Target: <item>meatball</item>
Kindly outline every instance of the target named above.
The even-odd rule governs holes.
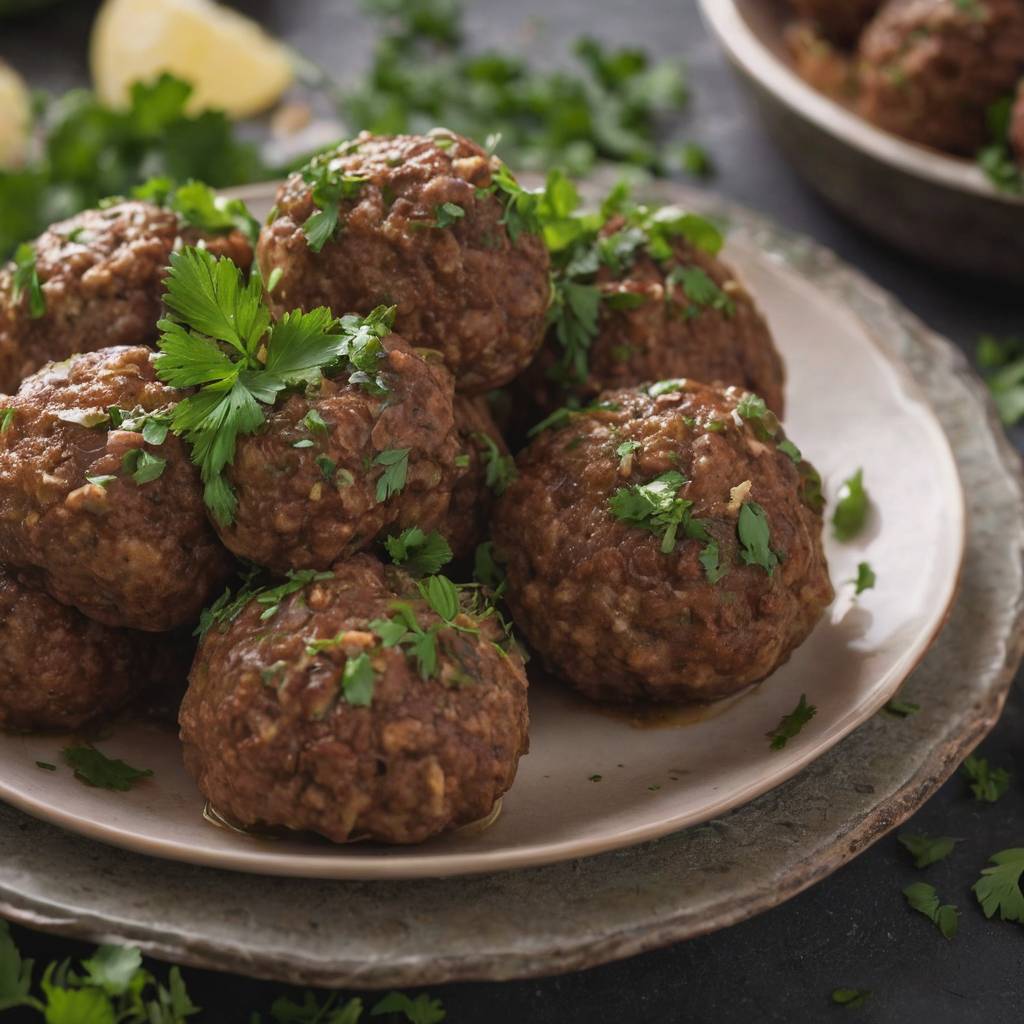
[[[156,323],[161,314],[162,280],[171,253],[180,238],[182,245],[202,242],[219,255],[228,255],[245,268],[251,264],[253,250],[243,233],[236,231],[220,236],[204,234],[193,228],[180,228],[177,214],[148,203],[129,201],[85,212],[51,227],[34,242],[35,264],[46,312],[34,317],[29,289],[15,287],[15,272],[10,266],[0,271],[0,391],[13,391],[24,378],[51,360],[61,360],[75,354],[118,345],[151,344],[157,337]]]
[[[841,44],[848,44],[854,42],[861,31],[881,5],[882,0],[790,0],[790,5],[799,17],[814,27],[825,39]]]
[[[772,673],[807,636],[833,595],[822,547],[820,480],[784,435],[764,403],[733,388],[723,391],[695,382],[678,381],[604,394],[602,408],[570,415],[566,427],[544,431],[517,459],[519,474],[497,505],[492,529],[496,548],[507,561],[507,599],[518,627],[551,670],[593,699],[681,701],[724,697]]]
[[[434,354],[418,355],[399,336],[391,334],[381,342],[385,355],[378,375],[388,390],[379,395],[343,378],[324,379],[313,392],[293,394],[270,412],[258,433],[239,438],[234,463],[225,473],[239,500],[233,523],[217,527],[223,542],[233,553],[281,573],[293,569],[326,569],[336,560],[368,547],[381,532],[416,525],[427,531],[437,528],[447,513],[457,467],[458,444],[452,411],[453,387],[450,375]]]
[[[264,279],[281,272],[270,297],[276,313],[325,305],[340,314],[352,311],[365,314],[380,304],[397,304],[396,329],[418,346],[437,348],[454,374],[459,390],[478,394],[503,384],[525,369],[541,343],[550,292],[548,250],[539,236],[526,232],[512,233],[506,226],[502,192],[495,190],[495,175],[501,164],[477,145],[457,135],[440,131],[429,136],[376,137],[367,133],[313,162],[304,174],[293,174],[279,190],[274,218],[261,232],[256,256]],[[343,196],[321,204],[340,211],[340,225],[316,252],[307,236],[309,218],[321,216],[316,198],[321,192]]]
[[[411,578],[363,553],[334,567],[333,574],[285,597],[268,622],[265,602],[253,601],[231,622],[213,626],[200,645],[179,719],[186,766],[217,810],[242,825],[270,825],[318,832],[337,842],[364,837],[391,843],[413,843],[486,816],[513,781],[520,756],[527,751],[527,681],[521,659],[494,646],[500,636],[491,618],[462,612],[447,626],[423,599]],[[433,639],[437,666],[421,672],[409,632],[396,641],[392,624],[414,627]],[[393,606],[398,598],[406,603],[399,614]]]
[[[515,471],[515,465],[504,440],[490,413],[486,398],[456,396],[454,405],[455,423],[461,448],[457,463],[460,473],[455,481],[448,514],[439,531],[448,541],[456,558],[469,557],[486,535],[495,496],[504,492]]]
[[[124,705],[146,679],[147,639],[143,635],[105,626],[58,602],[0,566],[0,729],[70,731],[108,716]]]
[[[859,75],[858,112],[878,126],[916,142],[956,153],[971,154],[987,140],[986,113],[991,104],[1011,92],[1024,65],[1024,1],[1014,0],[888,0],[862,35],[858,53]]]
[[[520,399],[519,407],[530,411],[535,422],[568,402],[589,403],[603,390],[633,386],[651,380],[681,377],[740,386],[759,394],[780,417],[784,407],[784,368],[765,319],[731,268],[717,257],[682,239],[676,241],[671,259],[660,263],[642,249],[636,249],[619,272],[602,262],[595,281],[602,294],[597,333],[588,350],[586,378],[581,381],[573,369],[563,365],[563,351],[556,337],[550,336],[534,364],[514,388]],[[602,229],[601,236],[608,239],[621,231],[624,222],[614,217]]]
[[[179,393],[156,381],[150,349],[138,347],[104,349],[49,366],[26,380],[0,411],[0,561],[18,569],[35,570],[49,595],[106,625],[161,632],[192,621],[228,576],[230,561],[207,522],[199,476],[181,439],[169,433],[159,445],[146,441],[141,432],[149,420],[147,435],[155,442]]]
[[[849,102],[856,97],[856,78],[852,60],[848,54],[841,51],[821,35],[813,25],[802,22],[788,26],[784,37],[787,49],[797,74],[817,90],[839,101]]]

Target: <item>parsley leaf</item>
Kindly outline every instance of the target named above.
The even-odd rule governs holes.
[[[766,735],[772,740],[770,746],[772,750],[781,750],[787,745],[788,740],[794,738],[815,715],[817,711],[816,706],[807,704],[806,695],[801,693],[799,701],[793,711],[781,718],[778,726]]]
[[[16,418],[16,410],[12,408],[2,408],[0,411],[0,434],[4,434],[8,432],[12,426]]]
[[[770,548],[770,533],[765,512],[759,504],[749,501],[741,506],[738,519],[737,530],[741,546],[740,557],[748,565],[757,565],[762,567],[770,577],[779,562],[778,554]]]
[[[639,441],[631,440],[627,440],[618,445],[614,452],[620,459],[620,467],[625,469],[632,465],[632,454],[643,446]]]
[[[899,842],[914,858],[914,867],[922,869],[945,859],[953,852],[955,844],[962,841],[951,837],[934,837],[921,833],[901,832],[897,837]]]
[[[683,315],[691,319],[706,309],[721,312],[724,317],[731,318],[735,313],[735,303],[713,280],[706,271],[697,266],[680,266],[673,267],[667,277],[666,301],[671,302],[672,286],[680,284],[688,302]]]
[[[407,477],[409,448],[391,449],[380,452],[373,460],[373,464],[384,467],[383,471],[377,482],[375,495],[377,503],[383,503],[394,495],[399,493],[404,489]]]
[[[441,1024],[446,1018],[446,1014],[440,1002],[424,994],[418,995],[415,1000],[402,993],[392,992],[379,1001],[371,1011],[371,1017],[389,1014],[403,1014],[408,1024]]]
[[[143,449],[131,449],[123,456],[121,465],[125,472],[140,486],[153,481],[161,477],[166,467],[166,460],[151,454]]]
[[[778,450],[789,457],[793,463],[799,465],[802,460],[802,454],[799,448],[788,439],[784,439],[777,444]]]
[[[720,553],[718,543],[710,539],[697,557],[704,569],[707,581],[712,584],[716,583],[728,573],[728,568],[720,564]]]
[[[75,777],[90,786],[117,791],[129,791],[138,781],[152,776],[153,772],[148,769],[136,769],[122,760],[109,758],[96,748],[90,745],[85,746],[67,747],[62,750],[62,755],[66,763],[73,769]]]
[[[355,657],[346,659],[342,677],[342,688],[345,699],[350,705],[364,707],[371,706],[376,675],[368,654],[364,652]]]
[[[454,224],[459,220],[465,217],[465,211],[463,207],[451,202],[445,202],[436,207],[435,216],[434,227],[441,229],[447,228]]]
[[[494,550],[494,545],[492,541],[485,541],[478,545],[474,554],[474,579],[486,587],[491,589],[497,598],[503,594],[506,586],[506,580],[505,573]]]
[[[31,996],[33,961],[23,960],[17,947],[10,936],[7,922],[0,919],[0,1011],[20,1006],[30,1006],[42,1010],[41,1004]]]
[[[47,1000],[45,1020],[49,1024],[116,1024],[114,1009],[108,997],[100,990],[95,988],[75,989],[67,989],[51,984],[45,975],[41,984]]]
[[[322,1005],[313,992],[305,991],[301,1005],[286,997],[279,997],[273,1004],[270,1011],[272,1020],[277,1024],[358,1024],[362,1020],[363,1004],[359,998],[350,999],[343,1005],[337,1005],[340,998],[339,993],[331,993]]]
[[[1005,96],[990,105],[986,113],[990,142],[978,151],[976,158],[978,165],[997,189],[1013,194],[1024,192],[1024,173],[1015,157],[1010,139],[1014,100],[1014,96]],[[974,4],[975,0],[966,0]]]
[[[302,227],[309,247],[314,253],[319,253],[336,232],[340,224],[340,203],[356,198],[367,179],[359,176],[346,174],[333,165],[337,159],[337,152],[316,155],[302,170],[303,179],[312,187],[312,200],[319,209],[306,220]]]
[[[991,918],[998,910],[1001,920],[1024,923],[1024,893],[1021,888],[1021,879],[1024,874],[1024,848],[1011,848],[999,852],[990,857],[993,866],[983,869],[982,875],[972,888],[987,918]]]
[[[485,484],[495,495],[499,496],[503,494],[516,475],[516,468],[514,459],[511,455],[503,454],[495,440],[489,435],[484,432],[476,432],[472,435],[482,449],[485,471]]]
[[[977,361],[985,373],[986,381],[1002,420],[1008,426],[1017,423],[1024,415],[1024,339],[1017,337],[997,338],[989,334],[979,338],[977,349]]]
[[[675,549],[678,530],[682,527],[685,533],[690,522],[689,510],[693,502],[678,497],[678,493],[687,481],[679,471],[670,470],[647,483],[618,489],[608,501],[611,512],[617,518],[631,525],[649,530],[661,539],[661,552],[668,554]]]
[[[190,180],[168,196],[167,203],[183,222],[207,233],[225,233],[236,229],[246,236],[251,244],[255,245],[260,231],[259,222],[252,216],[242,199],[222,197],[202,181]]]
[[[409,527],[397,536],[389,536],[385,542],[385,547],[389,555],[396,564],[400,564],[414,576],[432,575],[453,558],[452,551],[446,539],[436,532],[426,533],[418,527]]]
[[[28,295],[28,307],[30,319],[39,319],[46,314],[46,304],[36,266],[36,254],[34,246],[29,243],[23,243],[15,250],[11,298],[14,304],[20,303],[24,295]]]
[[[910,906],[930,919],[947,940],[954,937],[958,929],[959,913],[954,905],[941,905],[934,886],[924,882],[915,882],[902,890]]]
[[[86,972],[85,981],[90,985],[103,990],[107,995],[117,997],[127,992],[136,974],[142,966],[142,956],[138,948],[112,945],[105,945],[99,947],[91,958],[82,961],[82,966]]]
[[[977,802],[995,803],[1007,792],[1012,776],[1008,771],[1000,767],[990,768],[988,760],[971,755],[966,759],[961,767],[962,774],[970,781],[970,788]]]
[[[561,429],[568,425],[574,417],[597,411],[615,411],[620,408],[616,403],[602,401],[586,406],[581,406],[568,405],[556,410],[532,427],[528,432],[527,437],[532,438],[548,429]]]
[[[840,1005],[852,1009],[858,1008],[864,1005],[866,1001],[871,994],[869,990],[841,987],[833,990],[831,997],[833,1004]]]
[[[859,467],[854,474],[843,482],[839,492],[838,501],[832,517],[833,531],[836,538],[842,541],[848,541],[855,537],[864,527],[869,509],[869,499],[863,484],[863,470]]]
[[[859,562],[857,569],[857,574],[856,578],[850,581],[855,585],[855,595],[859,595],[869,589],[873,589],[878,578],[868,562]]]

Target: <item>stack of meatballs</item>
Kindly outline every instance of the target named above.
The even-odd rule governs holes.
[[[798,20],[788,29],[787,38],[798,71],[817,88],[854,107],[863,117],[880,127],[918,143],[955,154],[973,155],[992,138],[991,110],[1001,102],[1011,105],[1009,140],[1024,167],[1024,0],[789,0]]]
[[[544,196],[522,190],[498,159],[461,136],[439,129],[425,136],[359,136],[285,181],[255,247],[241,230],[197,228],[172,209],[141,201],[117,201],[51,227],[34,243],[33,281],[14,263],[0,277],[0,511],[0,728],[73,732],[102,722],[156,687],[172,691],[182,652],[192,661],[179,718],[186,765],[217,812],[240,826],[283,826],[346,841],[418,842],[486,816],[511,785],[528,744],[527,679],[520,646],[507,638],[506,611],[538,665],[596,701],[707,701],[766,678],[806,638],[833,595],[821,542],[821,501],[815,473],[783,431],[783,366],[757,306],[692,217],[613,203],[567,249],[547,228]],[[173,426],[174,409],[193,392],[162,382],[156,346],[171,255],[192,245],[261,277],[272,317],[326,306],[337,318],[393,306],[393,323],[381,335],[375,389],[332,369],[275,397],[259,428],[239,435],[225,478],[238,503],[229,522],[211,513],[188,439]],[[432,566],[416,573],[401,546],[437,536],[472,583],[458,590]],[[313,245],[309,222],[332,203],[338,223]],[[567,371],[566,322],[575,316],[583,335]],[[325,199],[324,180],[351,183]]]

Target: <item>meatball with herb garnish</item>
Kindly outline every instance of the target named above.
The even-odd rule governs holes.
[[[460,450],[455,462],[458,475],[454,483],[449,511],[438,530],[448,541],[456,558],[469,557],[486,534],[495,498],[504,492],[515,473],[515,463],[499,430],[490,413],[487,400],[481,397],[457,396],[454,402],[454,419],[460,445]]]
[[[493,525],[495,547],[507,561],[507,598],[517,626],[549,668],[592,699],[682,701],[721,698],[769,675],[804,641],[833,596],[822,546],[821,482],[760,399],[737,389],[722,390],[678,379],[643,388],[606,392],[595,407],[556,415],[517,460],[518,476],[497,504]]]
[[[23,379],[49,361],[62,360],[72,355],[120,345],[147,345],[155,342],[161,309],[162,279],[171,254],[177,245],[201,243],[247,267],[253,258],[250,238],[235,225],[242,222],[244,208],[234,199],[228,212],[204,185],[193,182],[170,195],[171,209],[141,201],[121,201],[100,209],[89,210],[49,228],[34,242],[20,246],[10,267],[0,270],[0,391],[13,391]]]
[[[278,826],[321,833],[336,843],[363,837],[390,843],[413,843],[485,817],[512,784],[520,757],[527,749],[527,681],[520,656],[501,647],[506,642],[494,615],[444,577],[432,576],[418,583],[399,569],[388,569],[372,556],[362,553],[324,573],[296,574],[277,588],[247,592],[210,613],[180,715],[186,766],[217,811],[242,826]]]
[[[784,369],[765,320],[732,269],[718,258],[723,236],[709,220],[673,207],[654,209],[632,204],[624,188],[615,189],[597,214],[575,213],[578,200],[569,182],[553,178],[547,188],[565,190],[568,198],[559,230],[564,243],[555,253],[555,298],[550,315],[551,329],[539,357],[512,389],[524,409],[528,409],[534,422],[565,404],[586,404],[602,391],[677,376],[744,387],[759,394],[779,416],[783,411]]]
[[[105,349],[51,365],[31,377],[0,407],[0,563],[31,572],[52,597],[107,625],[163,632],[193,621],[228,576],[230,560],[206,520],[199,477],[182,442],[167,430],[178,394],[157,381],[150,349],[138,347]]]
[[[1019,0],[888,0],[864,31],[858,48],[859,94],[857,108],[863,116],[880,127],[911,140],[940,149],[971,155],[987,140],[986,113],[991,105],[1012,92],[1024,65],[1024,4]]]
[[[150,638],[96,623],[19,578],[15,573],[0,566],[0,729],[19,731],[69,731],[100,720],[119,710],[143,685],[147,672],[146,650]]]
[[[439,349],[462,391],[479,394],[508,382],[529,363],[541,342],[550,293],[548,253],[533,219],[519,215],[519,204],[528,198],[500,161],[463,137],[439,129],[429,135],[382,137],[365,134],[316,159],[281,186],[271,220],[261,233],[257,255],[264,280],[273,281],[272,298],[275,312],[326,305],[336,313],[367,313],[380,304],[397,306],[396,329],[414,344]]]

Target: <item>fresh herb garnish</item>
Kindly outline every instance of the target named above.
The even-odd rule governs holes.
[[[893,698],[883,706],[883,710],[893,716],[903,718],[909,717],[921,710],[920,706],[915,703],[906,701],[901,699],[898,696]]]
[[[16,410],[12,408],[2,408],[0,411],[0,435],[7,433],[14,423],[16,416]]]
[[[989,334],[979,338],[977,349],[977,360],[983,371],[1002,421],[1010,427],[1024,417],[1024,338],[1016,337],[997,338]]]
[[[334,235],[340,224],[340,204],[358,196],[367,179],[356,175],[346,174],[334,165],[339,157],[335,151],[315,156],[302,171],[303,178],[312,188],[312,200],[319,209],[306,220],[302,227],[309,247],[314,253],[320,253],[325,245]]]
[[[408,658],[415,661],[421,677],[426,680],[432,678],[437,670],[437,635],[441,627],[438,623],[425,630],[421,626],[411,605],[402,601],[393,601],[391,607],[395,614],[391,618],[371,620],[369,626],[377,635],[385,648],[400,646]]]
[[[474,554],[474,579],[484,586],[493,591],[496,598],[500,597],[504,592],[506,585],[506,578],[504,570],[495,553],[493,541],[485,541],[478,545]]]
[[[836,538],[842,541],[848,541],[855,537],[863,528],[866,522],[869,508],[869,499],[863,483],[863,470],[859,467],[854,474],[843,482],[839,492],[837,504],[832,517],[833,531]]]
[[[1014,101],[1014,96],[1004,96],[988,107],[986,114],[990,142],[977,153],[977,163],[995,187],[999,190],[1019,195],[1024,189],[1024,173],[1015,157],[1010,139]]]
[[[738,517],[737,530],[741,546],[740,556],[745,564],[761,566],[770,577],[779,563],[779,556],[770,546],[770,532],[765,511],[758,503],[748,501],[741,506]]]
[[[989,858],[993,866],[983,869],[982,875],[972,888],[987,918],[991,918],[998,910],[1001,920],[1024,924],[1024,893],[1021,888],[1021,879],[1024,874],[1024,848],[1012,848],[998,852]]]
[[[435,211],[435,219],[432,225],[437,228],[442,229],[449,227],[465,217],[465,211],[463,207],[451,202],[446,202],[439,205]]]
[[[221,196],[203,182],[191,180],[169,194],[163,204],[177,213],[182,222],[207,233],[217,234],[238,230],[255,246],[261,227],[241,199]]]
[[[789,457],[793,463],[799,465],[802,460],[802,454],[799,448],[788,439],[784,439],[777,444],[778,450]]]
[[[855,587],[855,595],[859,595],[869,589],[873,589],[878,578],[868,562],[859,562],[857,569],[857,575],[855,579],[851,580]]]
[[[473,436],[481,447],[485,471],[485,484],[495,495],[499,496],[503,494],[516,475],[516,467],[514,459],[511,455],[503,454],[495,440],[485,432],[476,432]]]
[[[869,990],[841,987],[833,990],[831,997],[833,1003],[851,1009],[855,1009],[863,1006],[871,994]]]
[[[788,740],[794,738],[815,715],[817,711],[816,706],[807,703],[805,694],[801,694],[799,701],[793,711],[781,718],[778,726],[767,734],[771,741],[770,746],[772,750],[781,750],[787,745]]]
[[[140,486],[154,481],[162,476],[166,467],[166,460],[151,454],[143,449],[131,449],[123,456],[121,466],[134,482]]]
[[[627,471],[631,468],[633,460],[633,453],[643,447],[639,441],[631,440],[627,440],[618,445],[615,450],[615,454],[620,458],[620,468]]]
[[[1007,792],[1012,776],[1008,771],[999,767],[990,767],[988,760],[972,755],[966,759],[961,767],[962,774],[969,780],[971,791],[978,802],[995,803]]]
[[[37,767],[43,770],[53,772],[58,771],[57,766],[51,763],[37,760],[35,763]]]
[[[134,768],[122,760],[109,758],[96,748],[90,745],[63,748],[62,753],[64,760],[72,769],[76,778],[91,786],[116,791],[129,791],[138,781],[153,776],[152,770]]]
[[[372,703],[376,674],[373,668],[369,655],[365,651],[356,657],[347,659],[343,670],[341,684],[344,698],[350,705],[360,707],[369,707]]]
[[[385,542],[385,547],[389,555],[395,563],[400,565],[413,575],[420,576],[435,574],[453,558],[452,551],[447,541],[437,532],[426,533],[418,527],[404,529],[398,536],[389,536]]]
[[[575,417],[598,411],[617,411],[620,407],[614,402],[602,401],[581,407],[569,405],[557,409],[532,427],[528,432],[527,437],[532,438],[549,429],[561,429],[568,425]]]
[[[934,886],[924,882],[915,882],[904,888],[903,893],[911,907],[930,919],[946,939],[953,939],[958,929],[959,913],[956,907],[948,904],[942,905]]]
[[[679,285],[688,301],[684,308],[684,317],[694,318],[707,308],[721,313],[727,319],[735,315],[735,303],[713,280],[702,267],[677,265],[669,273],[666,278],[666,301],[671,303],[674,286]]]
[[[720,563],[720,553],[718,543],[710,539],[699,554],[698,559],[705,571],[706,580],[714,585],[728,573],[728,568]]]
[[[902,832],[897,836],[898,841],[914,858],[914,867],[922,869],[945,859],[953,852],[955,844],[962,841],[951,837],[933,837],[925,834]]]
[[[608,500],[610,510],[616,518],[631,525],[647,529],[661,539],[660,550],[667,555],[675,549],[678,530],[682,529],[685,535],[697,539],[706,539],[706,531],[699,521],[691,519],[689,512],[693,502],[678,497],[678,491],[688,482],[680,472],[672,470],[664,473],[648,483],[619,488]]]
[[[446,1018],[446,1014],[439,1000],[422,993],[413,999],[403,993],[391,992],[373,1006],[371,1013],[371,1017],[389,1014],[403,1014],[409,1024],[441,1024]],[[347,1022],[339,1022],[339,1024],[347,1024]]]
[[[14,304],[20,303],[23,296],[27,295],[29,315],[31,319],[39,319],[46,314],[46,304],[36,266],[36,254],[34,246],[29,243],[23,243],[17,247],[13,258],[14,264],[11,298]]]
[[[403,490],[406,482],[408,467],[408,460],[409,448],[391,449],[380,452],[373,460],[373,465],[382,466],[383,471],[377,482],[375,496],[377,502],[382,503]]]

